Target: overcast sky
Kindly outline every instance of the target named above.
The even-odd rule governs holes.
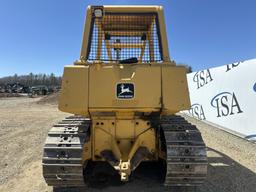
[[[167,28],[169,47],[171,56],[176,62],[191,65],[194,71],[222,65],[249,59],[256,58],[256,0],[158,0],[104,0],[100,1],[82,0],[0,0],[0,77],[8,75],[18,74],[39,73],[54,73],[61,76],[64,65],[72,64],[74,60],[79,58],[83,28],[85,12],[87,5],[131,4],[138,4],[163,5],[165,10],[165,17]]]

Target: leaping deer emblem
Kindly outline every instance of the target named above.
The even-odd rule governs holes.
[[[130,87],[125,88],[124,84],[121,84],[121,92],[118,94],[121,95],[124,93],[134,93],[128,88]]]

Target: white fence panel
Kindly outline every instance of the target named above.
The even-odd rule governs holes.
[[[189,112],[191,115],[199,119],[208,121],[221,126],[249,139],[256,139],[256,59],[230,64],[223,66],[209,69],[189,74],[187,75],[192,106]]]

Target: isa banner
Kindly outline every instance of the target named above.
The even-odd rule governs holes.
[[[191,102],[191,108],[189,111],[190,115],[198,119],[211,122],[249,139],[256,140],[256,59],[250,60],[225,65],[220,67],[207,69],[189,74],[187,75]]]

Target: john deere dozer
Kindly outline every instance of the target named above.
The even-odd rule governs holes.
[[[166,169],[164,185],[169,186],[194,186],[202,184],[205,179],[207,171],[207,163],[206,148],[198,129],[176,113],[190,108],[190,104],[185,67],[177,66],[170,59],[163,10],[162,6],[89,6],[87,12],[80,59],[74,62],[75,65],[65,66],[62,82],[62,87],[59,99],[59,109],[64,112],[75,114],[65,119],[52,127],[45,142],[43,160],[43,174],[48,186],[83,186],[85,182],[84,176],[88,163],[108,162],[120,175],[120,180],[124,182],[129,180],[132,172],[144,161],[164,161]]]

